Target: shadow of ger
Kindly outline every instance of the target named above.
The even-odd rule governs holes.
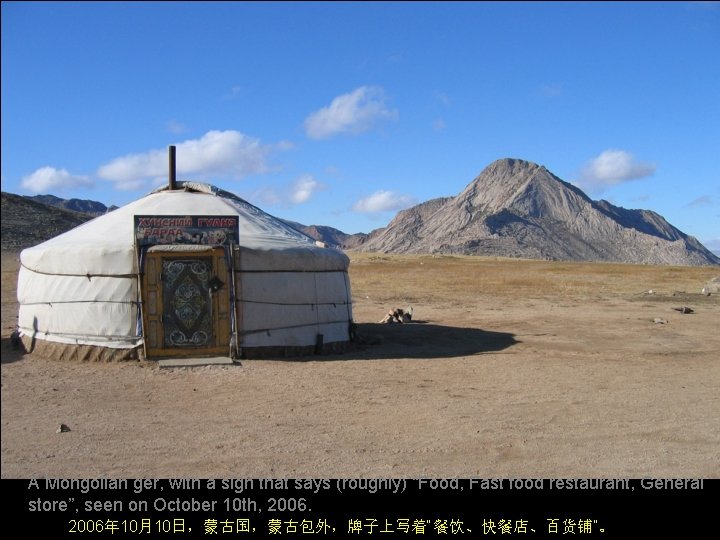
[[[488,331],[476,328],[444,326],[422,321],[414,321],[401,324],[359,323],[355,325],[355,348],[344,355],[346,359],[374,359],[407,358],[427,359],[457,357],[486,353],[495,353],[508,348],[517,343],[515,335],[511,333]]]

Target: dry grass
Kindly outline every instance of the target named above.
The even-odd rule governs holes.
[[[670,296],[675,292],[699,293],[704,283],[720,273],[718,267],[678,267],[601,263],[565,262],[462,256],[385,255],[358,253],[351,253],[350,273],[354,296],[359,299],[369,297],[375,301],[388,303],[447,303],[451,305],[464,302],[471,298],[493,297],[498,298],[545,298],[549,295],[575,300],[630,297],[652,290],[659,296]]]

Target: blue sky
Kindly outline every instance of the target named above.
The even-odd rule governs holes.
[[[351,234],[385,226],[398,210],[436,197],[456,195],[496,158],[512,157],[535,161],[596,199],[603,198],[622,207],[652,209],[712,249],[720,250],[720,2],[477,2],[56,2],[2,2],[2,191],[27,195],[48,193],[123,205],[167,182],[167,146],[177,145],[178,178],[209,182],[236,193],[274,215],[308,224],[330,225]]]

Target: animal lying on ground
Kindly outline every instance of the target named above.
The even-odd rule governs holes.
[[[384,324],[387,323],[406,323],[410,322],[412,318],[413,309],[414,308],[410,307],[406,309],[399,308],[395,308],[389,311],[382,320],[378,322]]]

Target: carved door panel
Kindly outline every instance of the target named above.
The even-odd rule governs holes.
[[[163,258],[162,264],[163,314],[163,348],[207,348],[214,345],[214,331],[212,303],[212,296],[209,285],[212,275],[212,257],[186,259],[178,258]]]
[[[211,253],[203,252],[198,254],[154,252],[147,255],[143,283],[143,315],[146,352],[148,357],[177,356],[205,356],[215,354],[228,354],[230,333],[229,310],[228,269],[222,248]]]

